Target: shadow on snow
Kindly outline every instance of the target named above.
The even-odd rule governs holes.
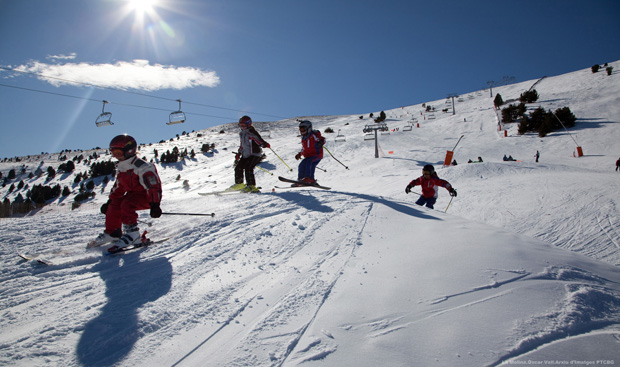
[[[418,208],[414,206],[406,205],[380,196],[338,191],[329,191],[321,192],[317,191],[317,193],[322,193],[330,195],[350,196],[365,201],[384,205],[403,214],[424,219],[431,219],[438,220],[439,218],[426,214]],[[311,195],[305,195],[301,192],[285,192],[283,193],[277,193],[279,197],[302,206],[308,210],[329,213],[334,212],[334,210],[320,202],[317,198]]]
[[[76,354],[81,364],[85,366],[110,366],[115,365],[120,361],[131,351],[143,332],[139,330],[138,308],[167,294],[171,287],[172,277],[172,267],[167,258],[160,258],[144,261],[139,260],[139,251],[109,258],[106,257],[92,269],[100,272],[100,276],[106,285],[106,295],[109,301],[101,310],[100,314],[86,324],[78,344]]]

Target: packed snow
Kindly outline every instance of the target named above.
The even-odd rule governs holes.
[[[98,211],[113,184],[96,179],[95,198],[72,210],[71,202],[78,189],[73,174],[59,174],[47,183],[43,177],[26,178],[40,165],[58,167],[57,153],[0,164],[4,178],[11,168],[19,173],[0,193],[11,200],[28,189],[8,191],[11,182],[69,186],[73,192],[26,216],[0,219],[0,365],[21,366],[490,366],[521,364],[620,365],[620,197],[620,173],[614,170],[620,154],[620,73],[607,74],[586,69],[567,74],[492,88],[507,102],[534,86],[541,98],[527,109],[569,107],[578,119],[576,127],[540,138],[535,134],[517,135],[517,124],[499,125],[489,90],[473,91],[455,99],[455,114],[444,100],[386,110],[389,132],[377,132],[379,157],[375,159],[375,141],[362,130],[373,123],[367,110],[352,116],[307,116],[326,137],[328,149],[315,177],[331,190],[286,187],[276,176],[295,178],[299,145],[296,119],[254,124],[273,148],[266,150],[267,159],[255,171],[262,193],[200,196],[233,185],[233,153],[239,144],[236,123],[184,134],[169,141],[142,146],[138,156],[151,160],[155,148],[160,154],[174,147],[193,149],[199,154],[176,164],[156,164],[164,185],[162,207],[165,213],[215,214],[215,216],[166,215],[154,220],[142,211],[139,225],[153,239],[168,239],[145,249],[114,256],[104,255],[102,249],[85,250],[85,244],[103,230],[104,218]],[[453,200],[442,187],[434,210],[413,204],[419,195],[403,191],[425,164],[434,164],[439,175],[458,190]],[[16,253],[38,254],[51,265],[20,259]],[[453,150],[457,166],[442,167],[446,151]],[[214,152],[199,153],[203,143],[216,143]],[[74,172],[85,172],[89,167],[81,162]],[[503,155],[511,155],[518,161],[504,162]],[[427,104],[436,107],[435,113],[425,112]],[[620,70],[620,60],[609,64]],[[99,161],[112,159],[103,153]]]

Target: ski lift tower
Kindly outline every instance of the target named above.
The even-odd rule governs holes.
[[[447,98],[451,98],[452,104],[452,110],[454,116],[455,114],[455,108],[454,99],[455,97],[459,97],[459,95],[454,93],[449,93],[451,94],[448,94]]]
[[[489,84],[490,91],[490,95],[491,99],[493,97],[492,88],[495,86],[499,86],[500,84],[498,82],[494,81],[487,81],[488,86]]]
[[[378,124],[372,125],[366,125],[363,130],[364,133],[370,133],[374,131],[375,141],[375,158],[378,158],[379,156],[377,131],[389,131],[389,129],[386,123],[383,122]]]

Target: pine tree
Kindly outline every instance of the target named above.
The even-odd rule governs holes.
[[[49,166],[47,170],[48,176],[48,180],[49,180],[53,179],[56,175],[56,173],[55,169],[51,166]]]
[[[503,98],[502,98],[501,94],[497,93],[495,98],[494,100],[494,104],[496,108],[498,108],[502,105],[504,104]]]

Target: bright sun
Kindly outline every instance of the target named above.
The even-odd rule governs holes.
[[[157,5],[158,1],[159,0],[128,0],[128,5],[130,9],[140,14],[144,14],[143,13],[152,11],[155,6]]]

